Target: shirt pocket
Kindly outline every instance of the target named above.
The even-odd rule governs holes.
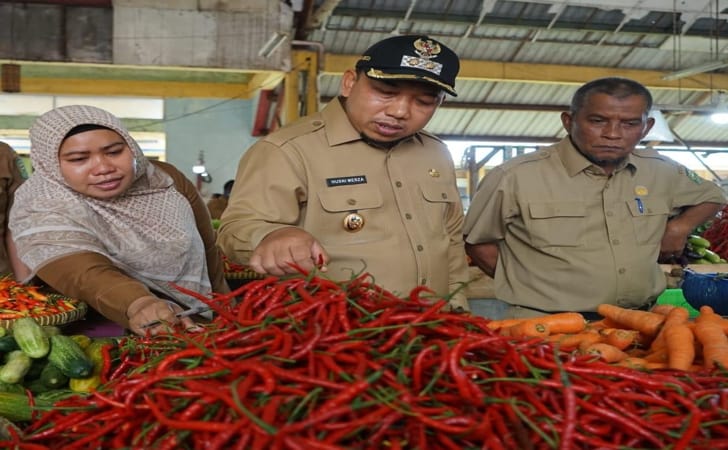
[[[638,199],[632,199],[627,201],[627,207],[630,213],[632,220],[636,242],[639,244],[659,244],[664,236],[666,223],[671,211],[669,207],[666,199],[658,197],[645,197]]]
[[[421,218],[416,219],[423,221],[427,226],[429,231],[439,236],[446,233],[445,223],[449,209],[456,207],[456,202],[460,201],[459,194],[453,190],[452,185],[444,183],[429,183],[419,185],[424,199],[424,212]]]
[[[527,225],[532,245],[537,248],[554,247],[576,247],[582,245],[586,214],[586,208],[584,202],[548,202],[546,203],[529,203],[528,208],[528,221]]]
[[[318,239],[325,243],[333,244],[370,242],[384,239],[387,233],[387,221],[383,209],[384,204],[382,194],[376,186],[368,185],[358,185],[354,186],[343,186],[329,189],[318,193],[318,198],[324,215],[315,218],[315,225],[312,225],[311,230]],[[346,229],[345,220],[352,214],[358,214],[363,220],[363,224],[356,230]],[[310,228],[307,223],[306,228]]]

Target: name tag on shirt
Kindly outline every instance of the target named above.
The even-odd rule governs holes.
[[[328,187],[344,186],[349,185],[364,184],[368,183],[365,175],[358,175],[354,176],[331,178],[327,178],[326,183]]]

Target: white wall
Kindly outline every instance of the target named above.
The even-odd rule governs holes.
[[[201,190],[203,196],[208,198],[214,193],[221,193],[223,185],[228,179],[234,179],[239,161],[244,151],[258,139],[251,136],[256,104],[255,100],[211,100],[165,99],[166,160],[174,165],[195,183],[196,177],[192,172],[192,167],[196,162],[200,151],[204,151],[204,161],[208,172],[212,177],[212,183],[203,183]]]

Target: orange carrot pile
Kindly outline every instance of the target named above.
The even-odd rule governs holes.
[[[717,314],[709,307],[701,307],[699,316],[690,321],[687,309],[671,305],[659,305],[650,311],[632,310],[609,304],[600,304],[596,310],[604,319],[588,323],[581,314],[575,312],[559,313],[534,318],[494,320],[489,322],[488,327],[502,335],[514,337],[543,338],[565,351],[576,351],[582,354],[593,355],[606,362],[641,369],[673,369],[687,371],[709,370],[717,367],[723,369],[728,368],[728,320]]]

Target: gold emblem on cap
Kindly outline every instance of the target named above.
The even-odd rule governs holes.
[[[637,185],[634,190],[635,194],[640,196],[644,196],[648,194],[648,190],[647,187],[641,185]]]
[[[434,42],[431,40],[425,40],[418,38],[413,44],[416,50],[416,52],[420,57],[425,59],[434,58],[441,52],[441,48],[439,44]]]
[[[349,232],[357,232],[362,229],[365,223],[364,218],[360,215],[356,213],[350,213],[344,218],[343,225],[345,230]]]
[[[430,176],[435,178],[440,177],[440,174],[438,170],[434,169],[429,169],[428,173],[429,175]]]

